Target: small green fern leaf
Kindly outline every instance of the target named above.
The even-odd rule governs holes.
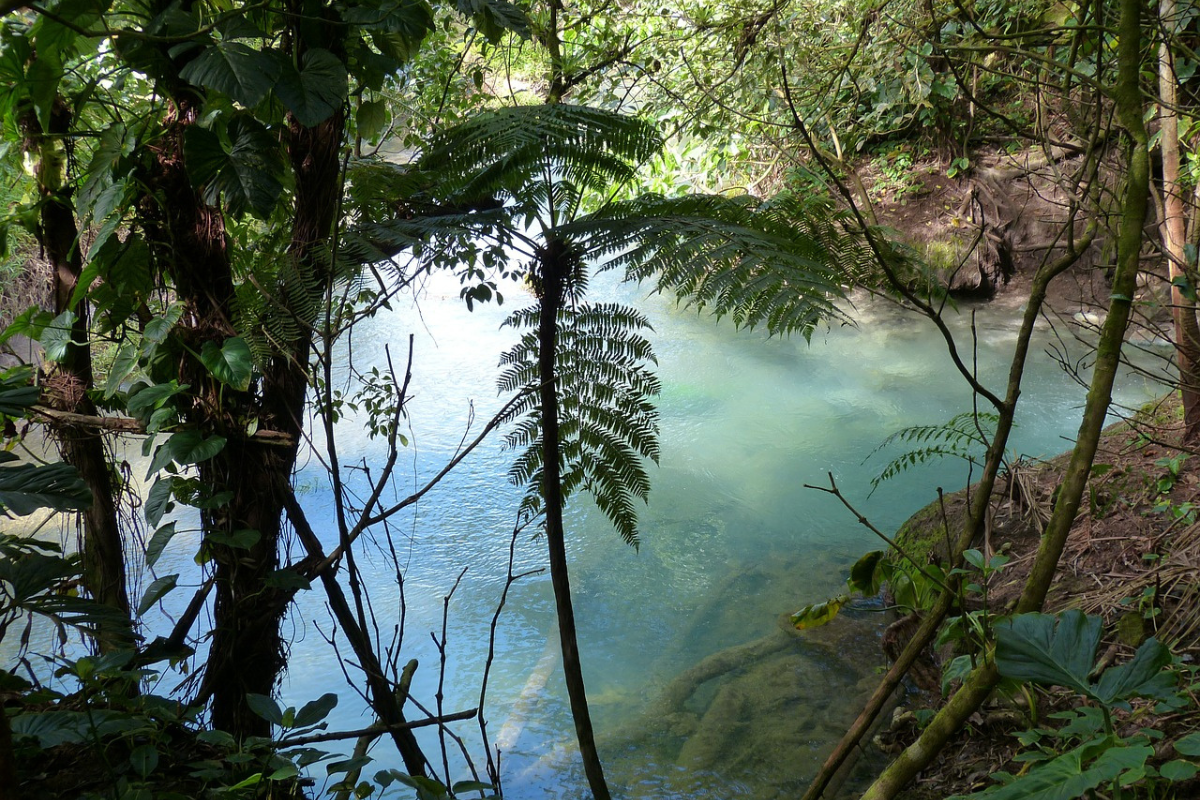
[[[907,427],[888,436],[863,462],[885,449],[895,445],[908,445],[913,446],[889,462],[871,482],[873,492],[882,482],[892,478],[911,468],[948,457],[960,458],[971,464],[978,464],[981,455],[990,446],[992,435],[999,420],[998,414],[985,412],[966,412],[957,415],[942,425],[923,425]]]

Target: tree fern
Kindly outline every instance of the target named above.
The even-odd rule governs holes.
[[[846,316],[837,303],[844,298],[845,287],[863,283],[870,260],[858,239],[841,228],[839,215],[829,204],[783,197],[769,202],[746,196],[692,195],[673,199],[652,195],[612,204],[563,227],[562,233],[575,237],[592,258],[603,261],[605,268],[621,268],[633,279],[653,280],[661,290],[670,290],[699,306],[730,317],[740,327],[764,326],[773,334],[800,332],[808,336],[819,321]]]
[[[624,269],[630,279],[646,279],[746,326],[765,325],[772,333],[811,332],[821,319],[844,316],[837,303],[870,262],[831,206],[787,197],[768,202],[746,197],[700,196],[613,201],[616,191],[663,145],[659,134],[645,121],[597,109],[555,103],[489,111],[437,135],[410,168],[370,167],[352,181],[363,208],[379,208],[383,222],[355,219],[341,252],[350,261],[379,261],[405,249],[425,266],[446,265],[468,280],[489,280],[487,270],[523,274],[538,304],[513,314],[507,323],[527,332],[502,359],[501,392],[525,391],[513,410],[507,444],[517,451],[509,478],[526,488],[524,510],[543,513],[562,646],[564,673],[589,782],[595,797],[608,799],[591,728],[576,640],[563,523],[563,501],[579,489],[589,493],[626,542],[638,543],[637,508],[650,492],[645,462],[658,459],[657,418],[652,399],[658,392],[645,317],[623,306],[584,302],[590,265]]]
[[[564,500],[580,488],[589,493],[619,533],[630,545],[638,542],[637,501],[646,501],[651,486],[644,462],[658,460],[657,412],[651,400],[659,393],[659,382],[647,367],[655,361],[650,343],[641,333],[650,327],[646,318],[635,310],[615,304],[583,304],[566,308],[559,314],[558,381],[561,471]],[[530,390],[510,414],[515,424],[505,439],[508,446],[520,451],[508,474],[512,481],[527,488],[525,507],[539,511],[543,477],[541,408],[532,390],[540,383],[537,307],[518,310],[504,324],[527,330],[519,342],[502,357],[503,370],[498,383],[502,392]]]
[[[638,167],[661,149],[663,142],[655,128],[641,119],[599,109],[560,103],[552,105],[518,106],[483,113],[435,137],[418,160],[419,170],[438,175],[438,189],[444,198],[504,195],[520,203],[544,201],[546,191],[605,191],[610,186],[631,181]],[[548,170],[554,174],[548,181]]]

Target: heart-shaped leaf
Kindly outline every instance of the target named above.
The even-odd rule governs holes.
[[[271,89],[279,75],[279,62],[268,53],[236,41],[222,41],[206,48],[180,71],[180,77],[196,85],[222,92],[243,106],[252,107],[258,104]]]
[[[222,383],[240,391],[246,391],[249,387],[253,371],[253,361],[251,351],[245,340],[240,337],[230,337],[219,348],[214,341],[207,341],[203,344],[200,355],[200,360],[215,378]]]

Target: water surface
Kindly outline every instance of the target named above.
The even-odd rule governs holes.
[[[778,625],[779,615],[838,592],[854,559],[881,544],[833,498],[804,484],[828,486],[828,474],[879,529],[891,531],[936,496],[936,487],[959,489],[969,476],[962,462],[923,466],[871,490],[870,481],[898,451],[870,456],[888,435],[908,425],[943,423],[973,404],[931,324],[883,303],[862,301],[853,313],[859,324],[818,331],[809,342],[741,331],[642,290],[599,281],[591,296],[634,303],[651,317],[661,380],[661,465],[651,470],[654,489],[642,516],[640,550],[625,545],[583,495],[570,503],[567,536],[581,651],[598,734],[617,795],[631,797],[792,797],[805,783],[872,685],[881,619],[867,614],[811,641],[788,639]],[[396,619],[397,593],[388,551],[394,546],[403,570],[406,607],[404,658],[419,657],[417,695],[432,703],[440,659],[429,633],[441,631],[444,598],[467,568],[448,608],[445,710],[475,707],[491,617],[505,582],[509,543],[520,495],[505,479],[511,456],[495,437],[391,528],[392,544],[363,560],[384,629]],[[404,478],[396,497],[423,485],[503,402],[494,389],[498,356],[517,335],[499,324],[512,306],[529,300],[514,290],[507,306],[465,310],[452,279],[432,283],[418,305],[403,304],[354,335],[354,355],[362,364],[382,363],[389,342],[394,363],[404,361],[410,332],[416,344]],[[557,656],[555,619],[548,575],[542,572],[515,584],[501,619],[487,711],[491,738],[500,742],[507,798],[574,798],[584,792]],[[1050,333],[1044,330],[1026,380],[1012,455],[1051,456],[1068,448],[1079,419],[1084,390],[1043,352]],[[336,686],[339,677],[321,633],[332,629],[319,592],[312,592],[292,617],[298,636],[285,695],[298,704]],[[969,308],[951,317],[951,324],[983,381],[1001,395],[1018,323],[1013,310],[987,306],[976,313],[978,345],[972,357]],[[323,470],[314,462],[299,475],[308,514],[332,538],[333,523]],[[343,463],[379,462],[383,447],[367,437],[361,420],[350,419],[337,428]],[[681,702],[663,705],[661,693],[699,663],[715,671]],[[525,532],[516,541],[517,572],[544,567],[544,543]],[[335,724],[354,728],[369,722],[344,688]],[[1119,388],[1124,403],[1141,403],[1157,390],[1132,377]],[[395,765],[381,746],[379,761]]]

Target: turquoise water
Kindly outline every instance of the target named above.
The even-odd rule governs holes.
[[[878,615],[857,620],[846,640],[822,647],[804,642],[779,645],[778,615],[837,592],[852,562],[880,543],[833,498],[803,485],[828,485],[828,473],[878,528],[889,532],[936,496],[936,486],[959,489],[968,477],[962,462],[916,468],[870,493],[870,480],[888,461],[870,455],[886,436],[907,425],[942,423],[972,404],[932,325],[888,305],[863,300],[854,314],[860,324],[821,330],[808,342],[741,331],[636,288],[599,283],[591,296],[632,302],[650,314],[659,361],[662,457],[642,520],[641,549],[626,546],[582,495],[570,504],[568,543],[581,652],[601,748],[619,797],[789,797],[795,793],[853,714],[877,662]],[[445,711],[475,707],[491,618],[505,581],[508,547],[520,494],[505,480],[509,458],[498,437],[485,444],[390,530],[404,576],[404,658],[419,657],[417,695],[432,704],[440,660],[429,633],[441,631],[444,598],[463,569],[468,569],[449,606]],[[394,492],[400,498],[432,476],[503,402],[493,389],[498,357],[515,336],[498,325],[510,308],[464,309],[450,280],[429,285],[422,299],[376,320],[352,342],[358,363],[379,363],[389,342],[394,362],[403,362],[410,332],[416,341],[405,476]],[[556,628],[548,574],[524,577],[512,589],[500,623],[486,711],[491,741],[500,741],[506,797],[577,798],[584,792],[557,656]],[[1038,346],[1028,376],[1013,451],[1035,457],[1061,453],[1077,425],[1084,391]],[[298,640],[285,695],[296,704],[337,686],[341,679],[319,632],[332,628],[318,592],[311,593],[292,617]],[[978,310],[978,373],[1001,394],[1017,323],[1015,310],[993,307]],[[707,657],[747,646],[747,656],[670,712],[655,700],[675,678]],[[394,571],[384,547],[363,560],[385,633],[398,617]],[[305,506],[318,528],[333,529],[323,470],[314,462],[300,474]],[[337,429],[343,464],[380,459],[382,450],[353,418]],[[544,543],[525,532],[516,542],[517,573],[545,566]],[[335,724],[354,728],[369,722],[344,688]],[[1121,384],[1121,401],[1136,405],[1155,391],[1132,377]],[[961,343],[969,343],[970,311],[951,320]],[[472,743],[479,741],[475,722],[456,727]],[[387,766],[395,762],[381,745],[376,757]],[[528,302],[514,290],[508,303]]]
[[[890,456],[872,453],[887,436],[908,425],[941,423],[971,407],[971,398],[931,324],[891,306],[862,299],[852,312],[858,326],[837,325],[804,339],[770,339],[679,307],[672,300],[600,277],[591,298],[629,302],[651,316],[661,384],[661,465],[651,468],[653,495],[641,514],[641,549],[626,546],[582,495],[570,504],[567,535],[581,652],[601,750],[616,796],[632,798],[795,798],[875,681],[881,615],[853,614],[841,625],[796,639],[780,631],[779,616],[838,592],[853,561],[881,543],[833,498],[803,485],[828,485],[828,473],[878,528],[889,532],[936,496],[936,487],[959,489],[969,476],[963,463],[943,462],[907,471],[871,494],[870,482]],[[401,661],[420,659],[413,694],[432,709],[443,669],[446,713],[477,706],[492,615],[504,588],[511,535],[521,494],[505,478],[511,457],[494,435],[419,503],[363,544],[359,557],[384,641],[390,641],[402,606],[395,573],[404,574]],[[406,360],[408,335],[414,335],[412,397],[397,482],[384,495],[396,500],[425,484],[505,401],[494,390],[499,355],[516,337],[499,322],[527,298],[515,287],[506,306],[463,307],[453,278],[426,285],[419,302],[403,301],[356,332],[350,346],[360,370],[385,361],[385,345],[398,366]],[[507,798],[580,798],[585,792],[559,667],[553,598],[543,571],[514,583],[500,621],[486,709],[489,740],[498,746]],[[333,690],[342,698],[330,728],[355,729],[372,723],[325,641],[334,629],[319,588],[303,594],[284,631],[294,642],[283,697],[294,706]],[[1084,389],[1044,352],[1054,339],[1045,329],[1028,372],[1012,450],[1035,458],[1063,452],[1078,424]],[[1002,393],[1019,310],[997,304],[977,309],[977,368],[984,383]],[[320,460],[312,454],[296,477],[309,519],[331,547],[336,537],[330,492]],[[156,573],[182,572],[181,588],[167,598],[166,614],[179,612],[195,584],[195,533],[183,532],[166,549]],[[384,447],[367,436],[363,419],[350,417],[337,426],[339,461],[348,467],[379,464]],[[525,531],[516,539],[516,573],[539,570],[546,564],[544,542]],[[1119,402],[1135,406],[1162,390],[1129,376],[1119,386]],[[456,723],[478,767],[483,760],[477,724]],[[970,309],[965,309],[950,320],[970,362]],[[429,634],[441,635],[444,599],[467,569],[448,606],[445,664]],[[400,764],[384,740],[367,772]],[[462,755],[450,755],[454,780],[470,776]],[[432,757],[439,738],[427,730],[420,738]]]

